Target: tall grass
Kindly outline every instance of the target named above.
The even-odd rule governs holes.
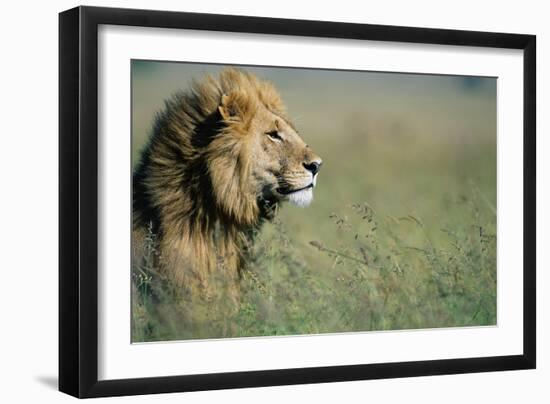
[[[139,341],[330,333],[339,332],[489,325],[496,323],[496,251],[495,222],[479,222],[489,207],[472,192],[471,198],[463,202],[470,213],[469,220],[451,229],[440,225],[437,244],[421,218],[410,214],[396,218],[388,212],[375,210],[366,202],[352,203],[327,216],[339,241],[333,244],[326,242],[321,235],[309,241],[308,249],[316,255],[322,267],[313,267],[304,258],[304,245],[294,242],[278,217],[261,231],[252,247],[250,262],[242,277],[242,298],[236,309],[222,296],[206,299],[194,298],[175,288],[150,266],[153,260],[146,260],[144,265],[133,269],[133,342]],[[154,235],[150,234],[147,250],[154,255]]]

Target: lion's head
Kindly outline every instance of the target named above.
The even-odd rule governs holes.
[[[223,262],[224,274],[236,279],[244,261],[244,253],[255,228],[266,218],[270,218],[280,202],[287,200],[301,206],[307,206],[312,200],[321,160],[301,138],[287,117],[280,97],[273,85],[241,70],[224,69],[217,78],[208,76],[187,90],[179,92],[167,100],[164,110],[157,115],[149,142],[143,151],[140,162],[134,173],[133,188],[134,239],[136,246],[152,229],[158,242],[160,266],[179,284],[204,289],[208,283],[211,271]]]
[[[308,206],[313,198],[313,194],[322,160],[302,139],[294,126],[286,116],[285,109],[278,93],[270,83],[260,81],[250,74],[229,68],[220,74],[221,94],[217,111],[222,126],[218,133],[208,146],[209,170],[212,178],[213,190],[220,207],[231,213],[254,211],[262,208],[262,204],[273,206],[282,201],[289,201],[299,206]]]

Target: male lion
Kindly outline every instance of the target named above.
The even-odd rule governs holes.
[[[208,76],[201,82],[194,82],[190,91],[178,93],[166,101],[164,110],[157,115],[149,142],[142,153],[140,162],[133,175],[133,232],[134,260],[138,260],[145,238],[151,230],[155,235],[158,254],[157,266],[169,279],[186,288],[209,294],[209,280],[220,275],[233,287],[233,297],[238,296],[238,279],[252,235],[264,220],[272,218],[274,210],[281,202],[287,200],[301,206],[309,205],[322,161],[300,137],[286,115],[283,103],[273,85],[241,70],[225,69],[215,78]]]

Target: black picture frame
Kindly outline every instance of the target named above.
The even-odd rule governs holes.
[[[536,90],[536,36],[527,35],[359,24],[144,10],[78,7],[59,14],[59,283],[59,390],[80,398],[299,384],[494,371],[536,368],[536,226],[535,222],[536,168],[535,154]],[[98,381],[98,124],[98,28],[100,24],[317,37],[448,45],[519,49],[523,50],[524,68],[523,111],[524,169],[523,300],[523,355],[489,357],[288,369]]]

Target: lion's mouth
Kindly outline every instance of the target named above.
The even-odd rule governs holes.
[[[289,195],[295,193],[311,188],[313,188],[314,185],[313,182],[308,185],[307,186],[296,189],[291,189],[287,187],[280,187],[275,190],[280,194],[285,195]]]

